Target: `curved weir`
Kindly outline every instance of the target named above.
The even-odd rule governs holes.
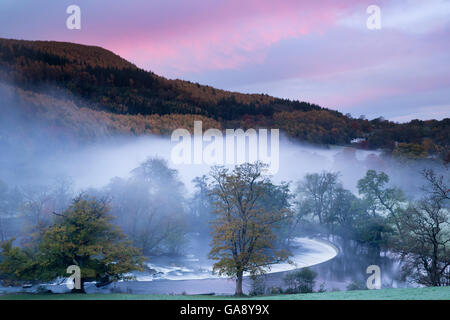
[[[137,281],[170,280],[194,280],[220,278],[217,274],[212,274],[212,266],[213,262],[209,260],[202,261],[193,255],[189,255],[186,259],[180,260],[176,263],[165,261],[156,261],[148,263],[148,267],[156,272],[151,274],[145,273],[139,273],[135,274]],[[300,268],[316,265],[332,259],[339,253],[333,245],[322,240],[299,237],[293,239],[291,243],[292,245],[291,251],[292,255],[290,258],[291,263],[285,262],[272,265],[270,269],[267,273],[269,274],[288,271]]]

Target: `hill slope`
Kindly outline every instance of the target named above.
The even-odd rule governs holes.
[[[68,43],[45,41],[29,41],[0,39],[0,62],[3,67],[2,78],[13,82],[20,87],[29,89],[44,85],[54,85],[67,89],[72,93],[90,102],[90,106],[118,113],[135,114],[139,113],[144,115],[157,113],[161,114],[176,113],[202,114],[216,118],[232,119],[243,114],[273,114],[274,110],[319,110],[320,107],[306,103],[296,102],[287,103],[283,100],[270,97],[266,95],[251,95],[229,92],[178,80],[168,80],[139,68],[107,50],[97,47]]]
[[[273,127],[279,128],[295,139],[320,144],[348,144],[354,138],[363,137],[367,140],[359,146],[366,148],[384,148],[413,156],[418,158],[437,153],[448,158],[450,135],[450,119],[423,121],[416,120],[406,124],[396,124],[382,119],[368,120],[351,118],[338,112],[305,102],[286,100],[259,94],[244,94],[226,91],[181,80],[169,80],[139,68],[111,52],[99,47],[51,41],[31,41],[0,39],[0,81],[7,84],[8,91],[15,90],[15,99],[28,104],[27,112],[42,112],[42,100],[46,101],[44,118],[50,119],[52,126],[57,118],[59,122],[56,126],[64,127],[64,123],[75,128],[83,118],[106,124],[105,134],[126,133],[133,134],[158,133],[168,133],[172,127],[191,121],[193,116],[200,116],[212,126],[217,125],[228,128]],[[160,116],[165,116],[175,124],[161,128]],[[71,106],[71,112],[62,112],[55,100]],[[82,116],[77,116],[77,107]],[[52,116],[52,111],[59,116]]]

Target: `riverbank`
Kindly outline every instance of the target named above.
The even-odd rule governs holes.
[[[370,290],[344,291],[303,294],[278,295],[237,298],[232,296],[219,296],[197,295],[193,296],[185,295],[160,295],[107,294],[12,294],[0,295],[0,300],[213,300],[234,300],[238,299],[251,300],[353,300],[450,300],[450,287],[407,288],[392,289]]]

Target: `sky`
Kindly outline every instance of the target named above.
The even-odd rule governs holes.
[[[110,50],[140,67],[171,79],[182,79],[213,86],[217,88],[248,93],[264,93],[278,97],[306,101],[358,117],[362,115],[370,119],[382,116],[393,121],[404,122],[413,119],[437,119],[450,118],[450,0],[198,0],[38,0],[0,0],[0,37],[31,40],[58,40],[100,46]],[[66,10],[69,5],[77,5],[81,10],[81,29],[68,29],[65,24],[68,17]],[[372,4],[380,9],[380,29],[368,29],[367,20],[372,21],[372,11],[366,12]]]

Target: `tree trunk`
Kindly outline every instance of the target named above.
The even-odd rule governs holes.
[[[237,273],[236,285],[235,294],[237,296],[242,296],[243,294],[242,286],[243,278],[243,272],[241,271]]]
[[[431,267],[431,281],[433,286],[440,286],[440,275],[438,269],[438,246],[437,241],[433,241],[433,253]]]

